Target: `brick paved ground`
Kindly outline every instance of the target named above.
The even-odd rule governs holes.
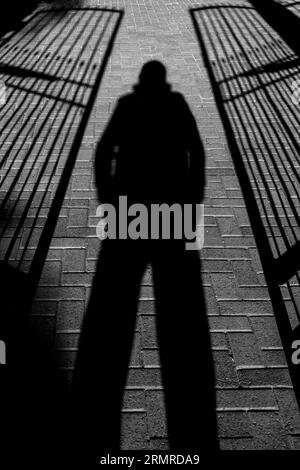
[[[218,424],[221,447],[225,449],[300,449],[300,418],[269,295],[238,179],[212,92],[188,9],[197,6],[197,2],[186,0],[119,0],[105,1],[88,2],[92,6],[124,8],[125,14],[80,150],[60,215],[31,313],[33,323],[39,326],[48,340],[52,341],[57,352],[62,374],[71,379],[81,324],[89,294],[100,246],[95,232],[97,199],[95,191],[93,169],[93,152],[118,97],[129,90],[136,81],[142,64],[151,59],[163,60],[168,69],[168,78],[175,88],[184,94],[195,115],[206,150],[207,160],[206,168],[207,180],[205,203],[205,246],[201,253],[203,264],[203,277],[215,362]],[[164,415],[163,392],[160,379],[159,356],[154,331],[155,316],[150,271],[143,280],[135,340],[124,401],[122,443],[124,449],[168,449],[168,438]],[[199,358],[199,370],[194,372],[201,378],[201,358]],[[69,55],[76,56],[77,48]],[[10,260],[13,265],[14,259],[12,253]]]

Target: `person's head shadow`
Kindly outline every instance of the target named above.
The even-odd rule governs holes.
[[[160,94],[170,90],[170,86],[167,81],[167,71],[165,66],[161,62],[156,60],[153,60],[148,62],[143,66],[139,75],[139,83],[133,88],[137,91],[141,91],[146,94],[153,96],[155,94]]]
[[[197,250],[186,250],[186,232],[183,226],[181,239],[177,240],[171,227],[166,238],[163,228],[154,241],[152,237],[150,213],[148,238],[139,222],[133,237],[129,226],[124,227],[117,223],[114,227],[116,236],[103,240],[86,315],[83,323],[73,385],[74,406],[81,408],[81,424],[85,430],[90,429],[86,442],[92,452],[100,449],[117,450],[120,444],[120,418],[135,328],[136,314],[139,309],[142,341],[147,345],[153,332],[144,333],[143,320],[154,320],[154,311],[139,303],[141,284],[147,264],[152,266],[157,335],[165,396],[166,416],[171,450],[217,450],[217,438],[215,412],[214,371],[201,275],[200,258]],[[187,203],[192,206],[202,202],[205,182],[204,169],[204,151],[194,117],[182,94],[172,91],[166,79],[166,68],[159,61],[151,61],[143,66],[138,83],[131,94],[121,97],[98,145],[95,164],[97,189],[100,201],[115,209],[118,221],[125,218],[129,224],[134,218],[131,204],[142,206],[151,213],[153,206],[162,204],[166,207],[176,203],[181,211]],[[140,357],[135,365],[136,375],[129,371],[129,385],[142,387],[149,380],[146,362]],[[126,199],[128,213],[123,215],[124,206],[119,206],[120,198]],[[149,446],[154,446],[151,432],[145,439]]]

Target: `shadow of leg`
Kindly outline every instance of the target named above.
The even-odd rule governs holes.
[[[128,241],[105,240],[101,251],[87,312],[83,324],[73,387],[73,412],[77,417],[75,424],[79,440],[78,445],[90,455],[99,455],[99,450],[118,450],[120,442],[120,416],[122,404],[122,397],[125,385],[133,338],[141,278],[144,267],[144,260],[132,242]]]
[[[185,251],[184,244],[175,242],[166,249],[157,251],[153,257],[153,271],[157,312],[158,339],[160,347],[163,383],[165,390],[167,420],[171,450],[193,450],[210,451],[218,449],[215,410],[214,372],[210,341],[201,279],[200,260],[197,251]]]

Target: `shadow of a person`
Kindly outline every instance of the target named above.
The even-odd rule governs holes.
[[[198,251],[186,250],[184,239],[107,239],[103,242],[81,335],[73,385],[73,394],[85,443],[89,451],[118,450],[120,445],[120,419],[122,403],[135,327],[141,279],[148,263],[152,265],[157,322],[157,335],[160,352],[170,446],[171,450],[190,450],[205,451],[217,448],[214,383],[214,372],[201,278],[201,269]],[[198,203],[202,200],[204,187],[204,152],[194,117],[182,95],[172,91],[166,80],[166,69],[159,61],[151,61],[144,65],[134,92],[121,98],[97,148],[96,159],[96,180],[101,202],[117,205],[119,196],[126,195],[128,204],[141,203],[148,207],[154,203]]]

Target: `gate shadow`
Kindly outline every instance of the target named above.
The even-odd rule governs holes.
[[[285,10],[286,19],[293,17],[290,23],[283,20],[283,6],[273,1],[257,2],[253,0],[250,4],[229,2],[226,6],[212,1],[207,6],[191,9],[190,14],[209,76],[219,112],[221,117],[260,256],[265,277],[298,403],[300,399],[300,372],[291,360],[293,339],[299,339],[299,303],[298,299],[300,259],[299,209],[300,205],[299,130],[300,116],[299,109],[292,101],[293,94],[292,83],[300,79],[299,46],[298,42],[299,20],[289,11]]]
[[[46,432],[49,438],[62,403],[62,388],[64,384],[59,380],[54,353],[54,339],[55,317],[50,317],[40,309],[29,315],[50,245],[82,141],[123,16],[124,11],[105,8],[39,9],[23,24],[23,28],[1,41],[0,56],[0,71],[1,85],[5,100],[0,110],[1,127],[0,194],[0,275],[1,297],[0,335],[7,348],[7,365],[1,371],[3,401],[7,403],[3,429],[3,442],[18,444],[27,453],[31,451],[29,441],[34,440],[37,447],[47,445]],[[32,433],[28,434],[27,422],[32,422]]]

